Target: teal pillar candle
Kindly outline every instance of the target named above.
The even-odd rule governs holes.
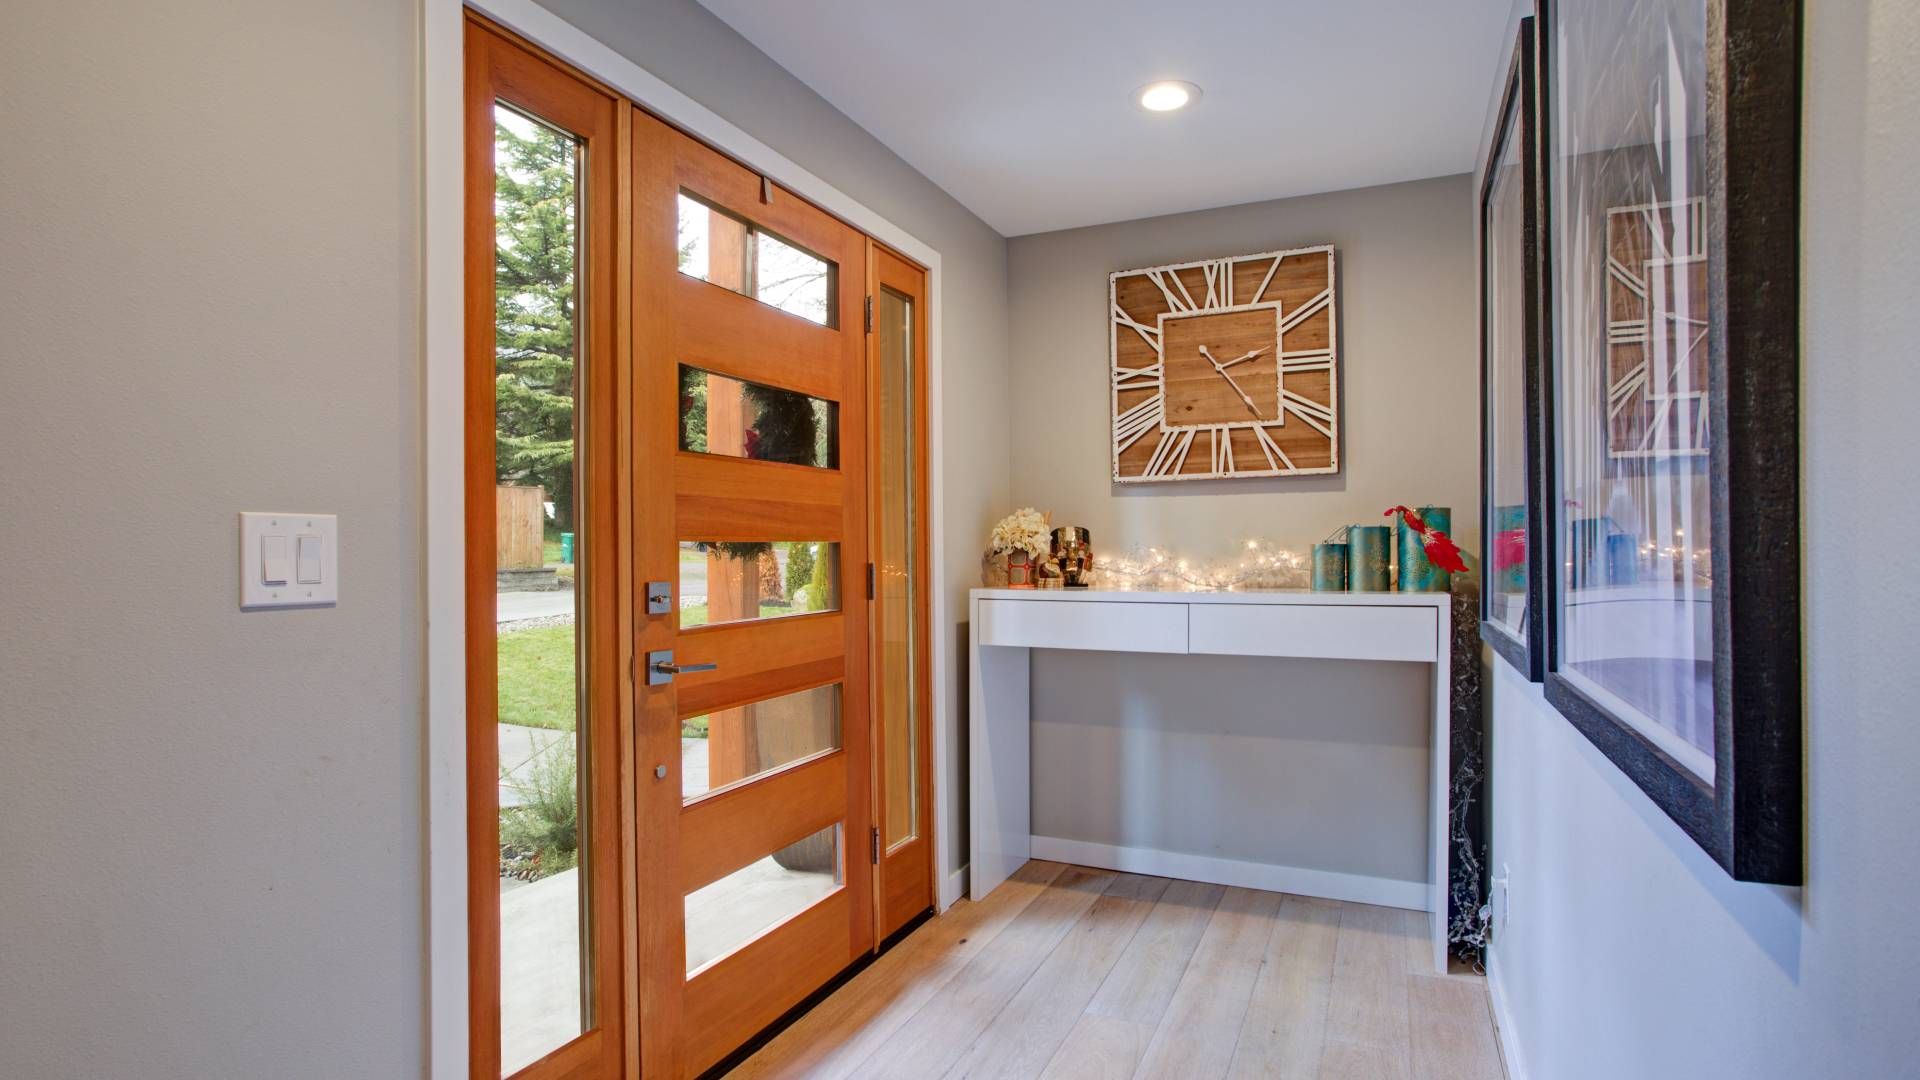
[[[1313,550],[1312,581],[1312,591],[1343,592],[1348,590],[1348,543],[1323,542],[1315,545]]]
[[[1402,592],[1444,592],[1449,590],[1450,574],[1434,565],[1427,557],[1420,534],[1410,527],[1402,514],[1395,525],[1399,561],[1398,586]],[[1445,507],[1418,507],[1415,511],[1428,528],[1451,534],[1451,511]]]
[[[1390,528],[1384,525],[1374,526],[1354,526],[1349,531],[1347,564],[1349,587],[1353,592],[1383,592],[1391,590],[1390,563]]]

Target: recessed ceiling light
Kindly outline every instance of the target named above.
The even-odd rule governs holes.
[[[1176,111],[1196,102],[1201,96],[1201,89],[1192,82],[1169,80],[1149,84],[1136,91],[1136,101],[1141,108],[1153,112],[1167,112]]]

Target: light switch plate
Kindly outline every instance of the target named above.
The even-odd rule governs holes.
[[[240,606],[242,610],[334,606],[338,597],[338,532],[336,515],[258,512],[240,513]],[[285,582],[271,585],[265,552],[271,547],[281,557],[273,578]],[[318,553],[311,551],[317,541]]]

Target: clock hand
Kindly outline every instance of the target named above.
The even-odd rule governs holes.
[[[1228,382],[1257,419],[1263,419],[1252,398],[1243,390],[1226,370],[1226,366],[1214,358],[1206,346],[1201,346],[1199,351],[1212,365],[1218,374]],[[1250,358],[1262,350],[1256,351],[1240,358],[1233,363]]]
[[[1262,347],[1251,351],[1235,359],[1219,363],[1217,366],[1223,369],[1233,366],[1251,359],[1255,358],[1266,351],[1266,347]]]

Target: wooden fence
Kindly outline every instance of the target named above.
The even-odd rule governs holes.
[[[536,569],[545,565],[544,550],[545,492],[542,486],[498,485],[496,489],[496,517],[497,567],[502,570]]]

